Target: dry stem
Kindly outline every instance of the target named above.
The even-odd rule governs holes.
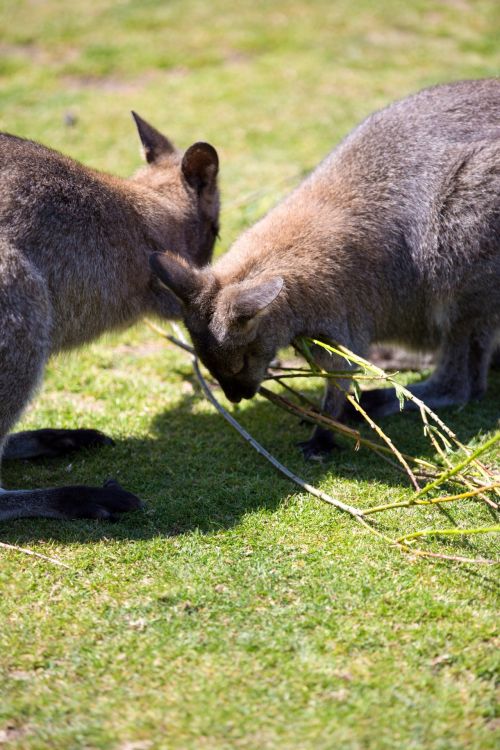
[[[34,556],[42,559],[58,566],[71,570],[70,566],[63,563],[57,559],[32,550],[2,542],[0,542],[0,547],[6,549],[15,551],[19,553],[25,554],[29,556]]]

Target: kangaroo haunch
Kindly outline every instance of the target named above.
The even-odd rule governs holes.
[[[200,357],[232,401],[253,397],[278,349],[302,335],[338,342],[365,357],[372,342],[396,342],[415,349],[439,349],[439,361],[431,377],[410,389],[434,408],[465,403],[484,394],[494,342],[500,331],[500,80],[461,81],[424,90],[366,118],[288,197],[239,238],[230,250],[209,269],[198,270],[171,255],[151,256],[152,268],[183,303],[185,321]],[[393,389],[380,389],[364,393],[363,402],[374,417],[392,414],[400,408]],[[345,396],[338,390],[327,386],[323,408],[336,419],[343,413]],[[317,428],[304,450],[310,456],[329,445],[331,434]],[[318,349],[318,362],[327,369],[343,369],[346,364]]]
[[[158,282],[148,265],[148,254],[168,247],[197,266],[209,262],[218,230],[219,198],[217,186],[218,158],[212,145],[196,142],[183,155],[159,132],[134,113],[147,164],[128,180],[97,172],[39,144],[7,134],[0,134],[0,458],[22,458],[58,455],[82,446],[112,442],[95,430],[42,430],[8,435],[39,384],[49,355],[89,342],[106,331],[129,326],[148,313],[167,318],[180,316],[178,300]],[[120,512],[139,507],[141,501],[112,481],[101,487],[70,487],[22,491],[0,489],[0,519],[28,516],[109,518]]]

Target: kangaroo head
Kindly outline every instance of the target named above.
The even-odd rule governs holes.
[[[178,257],[168,253],[163,254],[155,253],[150,256],[150,265],[161,280],[182,302],[185,322],[198,355],[213,376],[219,381],[227,398],[234,402],[253,397],[266,374],[267,368],[282,341],[282,321],[278,309],[277,299],[282,292],[284,284],[282,277],[263,274],[224,285],[220,283],[211,269],[197,270]]]
[[[191,251],[190,257],[196,265],[203,265],[210,260],[219,228],[219,212],[220,204],[217,180],[219,162],[216,150],[208,143],[198,142],[189,147],[184,154],[175,148],[170,140],[134,112],[132,112],[138,131],[147,165],[134,174],[133,180],[151,190],[168,201],[173,211],[181,217],[184,230],[183,244]]]

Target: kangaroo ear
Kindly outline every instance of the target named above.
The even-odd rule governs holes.
[[[182,171],[184,176],[188,183],[200,193],[206,188],[214,189],[219,168],[219,161],[217,153],[214,147],[207,143],[201,142],[197,142],[188,148],[183,157],[182,162]]]
[[[240,284],[240,289],[237,290],[232,301],[231,308],[231,312],[235,319],[244,320],[249,320],[264,312],[267,307],[277,298],[283,288],[284,282],[282,278],[278,276],[273,278],[250,285]]]
[[[136,113],[133,110],[131,113],[135,121],[144,151],[146,161],[151,164],[160,157],[175,152],[175,148],[169,140],[153,127],[144,120]]]
[[[150,267],[163,283],[184,303],[189,303],[194,296],[201,288],[201,281],[198,271],[193,268],[173,254],[167,253],[154,253],[149,256]]]

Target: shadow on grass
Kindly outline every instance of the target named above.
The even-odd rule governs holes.
[[[195,393],[184,396],[177,409],[157,414],[151,423],[151,438],[119,440],[115,447],[83,452],[69,458],[5,464],[3,478],[7,487],[61,486],[65,484],[97,484],[112,475],[126,488],[148,501],[146,511],[124,515],[116,524],[90,521],[61,522],[44,519],[28,519],[0,524],[0,540],[18,544],[50,539],[62,543],[84,543],[101,539],[136,540],[187,533],[194,530],[209,533],[235,526],[246,513],[259,510],[272,512],[299,490],[262,458],[216,413],[195,413],[202,395]],[[310,426],[300,425],[296,418],[257,397],[233,412],[244,426],[286,466],[308,481],[336,494],[336,479],[350,479],[365,495],[370,482],[376,490],[409,486],[406,478],[368,450],[354,451],[346,441],[326,463],[305,462],[295,443],[308,437]],[[443,411],[443,417],[465,443],[498,425],[500,398],[500,374],[494,374],[487,399],[463,409]],[[409,413],[384,420],[383,425],[400,449],[413,455],[432,458],[432,451],[423,435],[419,415]],[[454,544],[463,551],[470,546],[467,539],[457,539]],[[444,509],[448,523],[454,523],[452,509]]]

